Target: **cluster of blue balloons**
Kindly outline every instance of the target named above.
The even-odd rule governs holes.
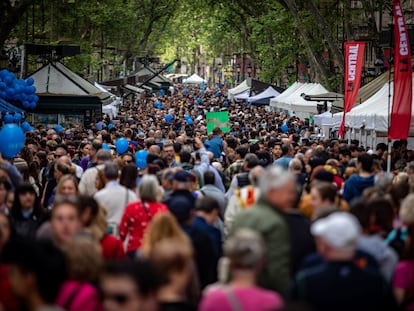
[[[281,127],[281,131],[284,133],[286,133],[288,130],[288,126],[285,124],[284,123]]]
[[[161,102],[157,101],[155,102],[154,103],[154,107],[158,109],[162,109],[163,107]]]
[[[10,159],[16,156],[20,151],[23,147],[25,142],[25,136],[23,130],[16,124],[5,124],[0,131],[0,140],[1,142],[0,147],[0,151],[3,157]]]
[[[33,127],[26,121],[21,124],[21,128],[22,128],[24,132],[33,131],[34,129],[34,127]]]
[[[7,101],[17,101],[21,102],[24,108],[29,109],[34,109],[39,99],[38,96],[35,95],[36,89],[33,85],[34,83],[34,79],[30,78],[26,81],[22,79],[15,79],[14,74],[5,69],[0,71],[0,98],[1,98]]]
[[[23,117],[21,113],[16,113],[13,115],[8,113],[3,116],[3,120],[5,124],[16,123],[20,123]]]
[[[129,144],[126,138],[118,138],[120,139],[116,140],[115,145],[117,153],[121,155],[128,151]]]
[[[138,168],[143,169],[147,166],[147,160],[148,152],[145,150],[139,150],[135,155],[135,161]]]

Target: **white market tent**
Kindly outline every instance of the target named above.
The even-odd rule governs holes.
[[[300,118],[306,118],[312,115],[317,114],[317,106],[318,102],[306,101],[303,97],[303,95],[314,95],[328,92],[321,84],[317,83],[295,83],[287,90],[282,94],[274,99],[271,100],[271,106],[275,107],[280,110],[289,111],[287,112],[293,113]],[[284,94],[292,88],[295,88],[286,95]]]
[[[250,94],[250,88],[245,91],[237,94],[234,97],[235,100],[247,100],[249,98]]]
[[[270,99],[278,96],[282,93],[280,93],[273,88],[274,87],[269,86],[268,88],[261,93],[258,94],[247,99],[249,103],[253,104],[257,103],[258,104],[269,104]]]
[[[250,88],[247,83],[247,80],[245,80],[234,88],[228,90],[228,99],[230,100],[234,98],[235,96],[236,95],[244,92],[248,90],[250,91]]]
[[[389,83],[385,83],[380,90],[361,104],[355,107],[346,114],[345,123],[347,127],[358,129],[364,125],[366,130],[374,130],[378,132],[388,132],[388,101]],[[335,126],[339,126],[342,120],[343,112],[337,112],[333,117]],[[383,120],[379,119],[378,116],[382,114],[386,116]],[[391,97],[393,93],[393,82],[391,82]]]
[[[279,95],[277,99],[272,99],[270,102],[270,106],[274,108],[275,110],[280,109],[278,105],[278,103],[282,102],[291,95],[299,88],[305,84],[302,83],[296,82],[287,89],[280,95]]]
[[[203,78],[196,74],[194,74],[192,75],[183,82],[185,84],[195,84],[204,83],[207,81],[203,79]]]
[[[321,114],[315,115],[313,116],[314,124],[319,127],[326,126],[331,126],[331,128],[334,124],[333,116],[332,116],[331,112],[328,111]]]

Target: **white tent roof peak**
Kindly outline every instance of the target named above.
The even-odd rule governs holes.
[[[270,85],[267,89],[260,93],[254,96],[248,98],[248,102],[254,102],[261,99],[276,97],[280,95],[281,94],[272,87]]]
[[[194,74],[190,76],[190,77],[186,79],[184,83],[189,84],[193,84],[202,83],[206,82],[205,79],[204,79],[198,75],[194,73]]]

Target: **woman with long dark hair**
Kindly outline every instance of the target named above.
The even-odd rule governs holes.
[[[131,190],[135,192],[136,190],[138,174],[137,166],[133,163],[130,163],[123,167],[123,168],[121,172],[120,179],[120,184]]]
[[[37,230],[46,219],[48,214],[41,208],[40,203],[35,190],[31,184],[23,181],[23,183],[19,184],[15,191],[15,197],[13,207],[11,211],[11,218],[13,226],[18,236],[25,239],[35,239]]]

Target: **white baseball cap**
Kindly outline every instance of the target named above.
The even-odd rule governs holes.
[[[325,241],[327,243],[333,247],[338,249],[355,248],[357,241],[361,231],[360,225],[357,219],[352,215],[348,213],[344,212],[336,212],[332,214],[313,223],[311,227],[311,233],[315,236],[322,237]]]

